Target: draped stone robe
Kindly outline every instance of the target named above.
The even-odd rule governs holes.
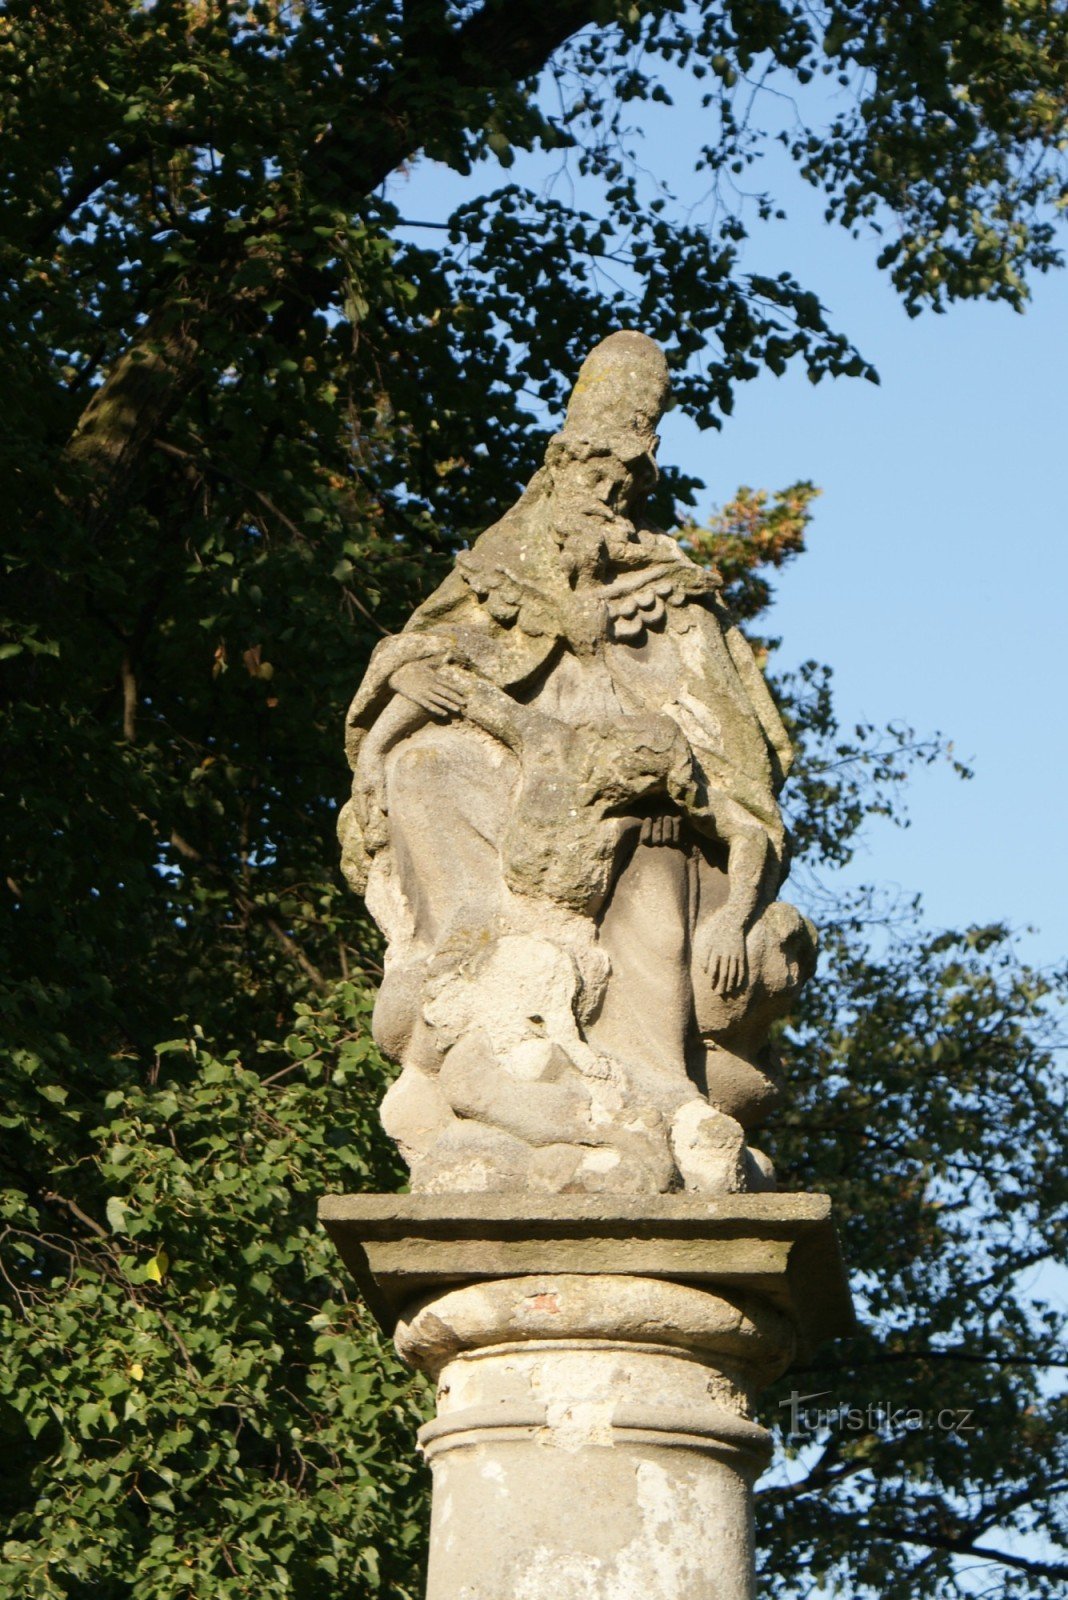
[[[637,527],[611,560],[595,540],[551,536],[536,482],[514,509],[476,543],[399,635],[380,644],[349,712],[347,739],[355,786],[341,823],[345,867],[390,940],[385,977],[375,1015],[376,1038],[408,1074],[394,1098],[395,1135],[420,1172],[451,1115],[473,1113],[434,1084],[457,1030],[433,1025],[436,975],[524,925],[568,954],[577,971],[576,987],[547,1024],[527,993],[495,1046],[496,1058],[541,1062],[518,1113],[496,1093],[478,1098],[478,1114],[539,1145],[561,1132],[539,1124],[538,1096],[550,1121],[564,1102],[547,1091],[567,1080],[561,1058],[591,1078],[622,1072],[627,1099],[666,1119],[709,1087],[709,1055],[759,1079],[757,1098],[768,1092],[763,1072],[725,1047],[764,978],[765,1001],[775,983],[760,937],[782,870],[783,828],[776,796],[791,758],[788,737],[748,644],[726,614],[714,575],[690,562],[674,539]],[[764,873],[748,928],[753,982],[734,999],[717,992],[693,954],[696,933],[728,900],[730,850],[737,839],[757,840]],[[389,685],[399,667],[414,660],[442,665],[468,688],[466,715],[438,721]],[[551,1070],[533,1043],[546,1037],[564,1054]],[[796,987],[805,952],[787,953],[786,987]],[[773,944],[797,933],[792,923],[771,928]],[[530,971],[539,960],[524,946]]]

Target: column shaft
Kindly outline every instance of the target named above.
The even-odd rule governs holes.
[[[793,1341],[783,1319],[766,1309],[757,1322],[732,1300],[681,1285],[635,1278],[556,1275],[485,1283],[432,1297],[397,1332],[398,1349],[437,1378],[438,1414],[419,1434],[434,1477],[428,1600],[750,1600],[753,1593],[752,1485],[770,1457],[768,1434],[750,1419],[749,1385],[788,1358]]]

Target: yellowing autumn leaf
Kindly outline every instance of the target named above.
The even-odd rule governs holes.
[[[170,1263],[170,1259],[165,1249],[161,1246],[147,1264],[144,1270],[144,1280],[161,1283]]]

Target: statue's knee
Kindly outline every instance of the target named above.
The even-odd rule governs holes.
[[[421,785],[438,777],[448,770],[448,762],[444,752],[434,746],[408,741],[392,754],[389,766],[389,778],[391,789],[403,789],[416,784]]]
[[[770,994],[795,994],[815,970],[818,942],[814,925],[788,902],[776,901],[766,908],[750,938],[751,952],[755,973],[764,990]]]

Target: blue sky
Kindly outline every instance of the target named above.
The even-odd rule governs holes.
[[[800,370],[743,385],[721,432],[701,432],[676,412],[665,419],[661,457],[701,476],[709,486],[699,512],[730,497],[739,483],[774,488],[808,477],[821,487],[807,553],[780,576],[770,628],[782,638],[780,666],[815,658],[834,667],[842,722],[905,720],[922,733],[940,730],[976,772],[966,783],[941,766],[918,773],[909,789],[910,828],[874,823],[849,878],[923,892],[929,922],[943,926],[1002,919],[1022,930],[1025,954],[1042,965],[1062,962],[1068,949],[1068,857],[1061,822],[1068,781],[1064,607],[1068,601],[1066,357],[1068,353],[1068,282],[1060,274],[1038,280],[1025,315],[994,304],[965,304],[910,320],[875,260],[879,244],[824,223],[819,195],[773,150],[760,180],[788,210],[787,222],[755,224],[743,265],[754,270],[791,270],[828,308],[832,325],[845,331],[880,372],[881,386],[844,378],[812,386]],[[408,217],[442,220],[462,198],[507,181],[547,185],[560,159],[534,156],[499,175],[485,169],[468,183],[430,162],[418,162],[390,191]],[[692,98],[671,112],[639,110],[646,121],[644,161],[695,200],[702,186],[685,155],[708,137],[703,114]]]
[[[940,924],[1003,919],[1039,930],[1024,941],[1033,959],[1055,963],[1068,953],[1068,849],[1059,826],[1068,782],[1065,606],[1068,602],[1066,355],[1068,351],[1068,304],[1064,280],[1044,279],[1022,317],[1001,305],[966,305],[911,321],[872,264],[873,251],[826,227],[817,214],[791,225],[789,259],[803,281],[811,281],[881,374],[881,387],[846,379],[813,387],[799,372],[748,384],[721,435],[703,438],[680,417],[665,430],[665,450],[685,465],[702,464],[714,501],[728,497],[737,481],[774,487],[808,476],[822,487],[807,553],[781,575],[772,620],[787,665],[813,656],[834,666],[842,721],[904,719],[921,731],[941,729],[976,775],[964,783],[943,766],[918,773],[910,787],[910,828],[874,824],[853,875],[923,892],[930,919]]]

